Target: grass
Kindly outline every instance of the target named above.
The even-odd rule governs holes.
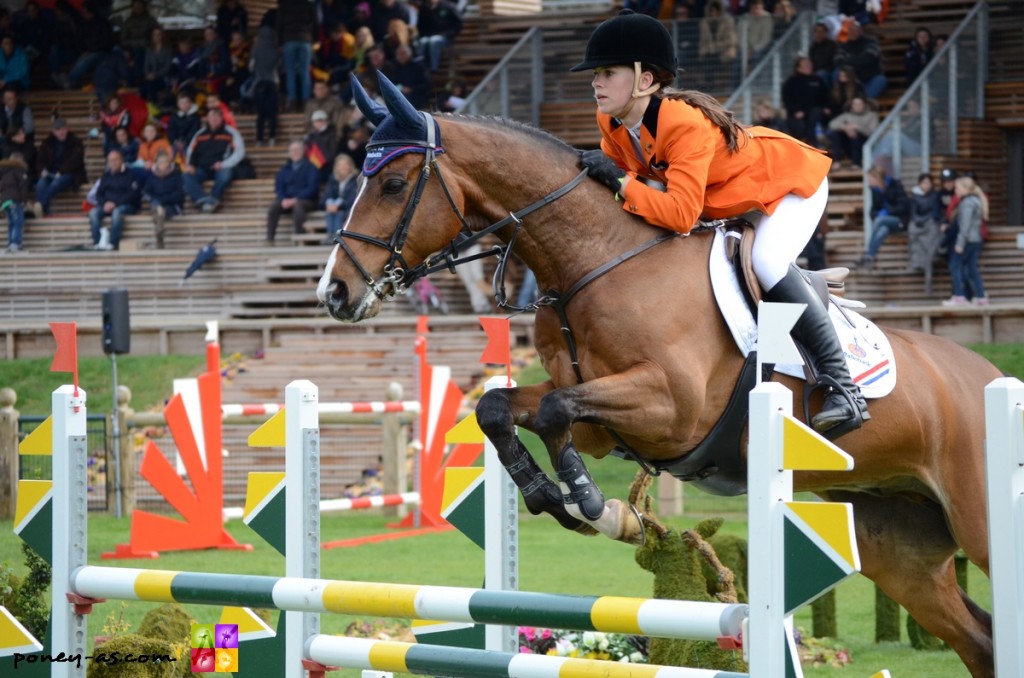
[[[522,514],[520,532],[520,588],[526,590],[599,595],[650,596],[652,577],[634,564],[632,548],[609,540],[569,535],[552,520]],[[321,556],[322,578],[479,587],[483,576],[483,554],[459,533],[450,532],[348,549],[324,551]],[[969,674],[951,651],[920,652],[910,648],[904,627],[902,643],[874,644],[874,585],[857,575],[837,588],[840,644],[850,649],[854,664],[846,670],[865,676],[885,667],[901,678],[958,678]],[[254,544],[253,552],[211,551],[164,554],[159,560],[101,562],[99,554],[128,539],[129,519],[90,515],[89,563],[115,566],[273,575],[284,575],[283,558],[236,520],[226,526],[239,542]],[[201,357],[123,357],[118,360],[120,382],[133,386],[133,406],[139,410],[161,404],[168,395],[171,378],[198,372],[204,363]],[[0,373],[0,387],[13,386],[19,393],[18,409],[25,413],[45,413],[49,407],[48,392],[66,380],[66,375],[49,373],[49,359],[5,362]],[[670,524],[686,528],[708,514],[727,517],[726,530],[735,534],[746,534],[746,498],[721,498],[684,488],[685,517],[665,519]],[[377,514],[326,515],[322,522],[322,541],[382,532],[389,519]],[[615,458],[587,462],[600,486],[609,489],[608,495],[623,496],[636,466]],[[121,614],[133,629],[154,604],[109,602],[99,606],[89,620],[89,636],[101,635],[108,616]],[[108,358],[82,358],[80,383],[90,386],[90,402],[110,402]],[[972,347],[1007,373],[1024,379],[1024,345],[988,345]],[[13,535],[11,521],[0,521],[0,561],[12,564],[16,572],[23,573],[19,540]],[[989,582],[976,568],[970,568],[969,592],[983,607],[990,608]],[[321,622],[324,633],[342,633],[353,618],[339,615],[324,615]],[[220,612],[204,606],[187,606],[198,623],[216,622]],[[543,369],[535,363],[518,375],[520,384],[544,379]],[[836,668],[805,667],[806,676],[835,676]],[[526,444],[541,460],[545,456],[539,440],[525,433]],[[797,627],[811,628],[809,607],[797,613]],[[349,670],[336,675],[351,678],[359,674]]]

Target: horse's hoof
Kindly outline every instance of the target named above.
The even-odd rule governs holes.
[[[613,498],[606,503],[605,515],[610,524],[615,526],[607,534],[613,539],[635,545],[644,545],[646,537],[643,521],[638,510],[633,506]]]

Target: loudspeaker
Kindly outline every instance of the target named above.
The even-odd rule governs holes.
[[[113,288],[102,291],[102,335],[103,349],[106,354],[126,354],[130,352],[130,318],[128,290],[123,288]]]

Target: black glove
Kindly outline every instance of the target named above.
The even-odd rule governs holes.
[[[587,170],[588,176],[600,182],[614,192],[619,192],[622,186],[621,179],[627,175],[619,166],[599,149],[581,151],[580,165]]]

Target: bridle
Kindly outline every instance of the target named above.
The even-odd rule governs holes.
[[[389,140],[367,145],[367,151],[378,149],[422,149],[424,160],[413,192],[389,241],[344,229],[337,234],[335,241],[345,253],[362,276],[367,287],[381,300],[388,300],[406,291],[416,281],[435,272],[446,269],[454,273],[457,265],[492,256],[499,256],[499,262],[495,274],[495,289],[498,305],[512,312],[525,310],[509,304],[503,288],[507,260],[511,253],[525,217],[565,195],[581,183],[588,173],[584,170],[566,184],[526,207],[478,231],[473,231],[453,198],[441,171],[437,156],[446,151],[438,145],[434,119],[428,113],[420,112],[424,119],[426,130],[426,140]],[[414,267],[409,267],[403,256],[403,251],[415,213],[432,172],[436,175],[448,204],[462,225],[458,236],[441,250]],[[391,254],[381,279],[375,279],[361,263],[347,243],[347,237],[385,249]],[[514,230],[507,245],[498,245],[473,255],[459,257],[459,252],[478,242],[482,238],[514,223]]]

